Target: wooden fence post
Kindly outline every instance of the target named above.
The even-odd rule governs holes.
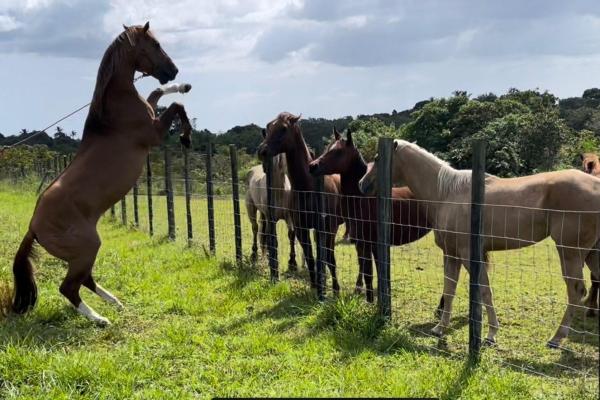
[[[126,198],[127,194],[126,193],[120,201],[121,209],[121,217],[122,223],[123,225],[127,225],[127,207]]]
[[[209,140],[207,143],[206,158],[206,180],[207,202],[208,224],[209,246],[210,252],[213,257],[216,252],[215,227],[214,212],[214,200],[213,187],[212,164],[212,144]]]
[[[67,155],[65,153],[62,157],[62,170],[65,170],[67,167],[68,163],[67,159]]]
[[[153,212],[152,189],[152,178],[151,159],[149,153],[146,159],[146,172],[147,200],[148,212],[149,234],[151,236],[153,236]]]
[[[317,295],[319,301],[325,301],[325,288],[326,282],[324,256],[325,258],[325,236],[324,232],[325,228],[325,211],[324,180],[324,176],[320,176],[316,178],[316,191],[314,194],[310,193],[306,193],[303,195],[316,196],[317,210],[317,228],[316,232],[317,238],[317,246],[316,273]]]
[[[139,219],[138,200],[139,192],[138,181],[136,180],[133,187],[133,201],[134,221],[134,226],[139,229]]]
[[[276,223],[274,218],[275,212],[272,184],[273,172],[273,158],[268,156],[263,165],[266,176],[267,200],[267,204],[268,214],[266,219],[263,223],[267,224],[266,235],[268,255],[268,260],[270,271],[270,278],[273,283],[279,281],[278,246],[276,227]],[[282,196],[285,194],[281,193],[278,195]]]
[[[239,198],[238,166],[237,153],[235,145],[231,144],[229,147],[230,152],[231,168],[232,190],[234,217],[235,241],[236,260],[238,263],[242,261],[242,248],[241,225]]]
[[[172,179],[171,173],[172,169],[171,162],[171,157],[169,148],[165,144],[164,149],[164,156],[165,178],[165,185],[167,208],[168,232],[168,236],[170,240],[175,240],[176,236],[175,217],[174,212],[174,197]]]
[[[392,212],[391,187],[392,187],[391,176],[391,171],[393,140],[390,138],[380,138],[378,144],[377,173],[377,231],[377,249],[378,263],[377,270],[378,298],[379,312],[385,318],[390,318],[392,309],[391,304],[391,278],[390,255]]]
[[[189,176],[189,172],[190,168],[189,163],[189,150],[186,148],[183,149],[184,163],[184,171],[185,199],[186,211],[187,233],[188,245],[191,246],[193,237],[192,215],[191,210],[191,184]]]
[[[486,154],[485,143],[482,139],[473,141],[473,154],[471,210],[470,257],[469,263],[470,267],[469,302],[469,357],[472,362],[479,362],[481,343],[482,313],[482,308],[480,280],[480,276],[484,261],[483,252],[483,239],[482,235],[483,223],[483,206],[485,199],[485,160]]]

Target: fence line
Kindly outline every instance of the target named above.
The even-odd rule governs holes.
[[[234,147],[229,148],[230,176],[215,178],[213,171],[212,145],[208,145],[205,154],[195,161],[197,167],[206,169],[206,178],[202,180],[191,173],[194,169],[193,160],[186,151],[182,178],[172,178],[171,149],[163,148],[164,176],[153,176],[151,156],[147,157],[145,178],[141,177],[133,188],[132,200],[134,225],[152,235],[162,231],[166,219],[167,236],[173,240],[185,238],[190,246],[202,243],[208,237],[209,254],[241,262],[249,247],[249,226],[240,209],[239,196],[247,190],[247,183],[238,181],[237,153]],[[376,235],[362,241],[377,248],[377,299],[381,315],[399,321],[418,317],[431,322],[431,299],[437,299],[441,292],[431,286],[440,286],[444,274],[438,269],[443,260],[430,235],[412,243],[396,246],[398,228],[430,229],[426,219],[437,202],[420,200],[401,200],[406,207],[413,206],[426,217],[416,223],[397,221],[394,205],[397,200],[391,194],[391,143],[382,139],[379,144],[378,173],[378,195],[376,199],[376,214],[368,211],[354,218],[346,217],[346,224],[372,222],[377,230]],[[480,357],[482,308],[489,305],[481,300],[480,289],[491,285],[482,285],[478,271],[485,264],[481,250],[483,240],[514,240],[524,244],[535,244],[534,240],[509,235],[506,228],[515,223],[508,215],[517,213],[516,222],[527,211],[544,212],[550,215],[573,215],[577,212],[484,204],[484,154],[475,149],[472,186],[472,199],[471,203],[443,202],[456,207],[471,206],[470,229],[461,230],[459,220],[455,221],[455,229],[437,230],[471,237],[471,255],[470,259],[454,258],[470,267],[470,279],[467,286],[463,281],[462,292],[468,292],[468,302],[462,300],[458,293],[455,297],[454,315],[468,314],[465,323],[469,325],[468,344],[465,350],[469,357]],[[516,296],[512,307],[501,310],[505,321],[523,320],[526,313],[535,314],[537,310],[527,303],[532,302],[541,303],[549,315],[540,315],[536,321],[548,337],[555,326],[546,319],[562,312],[564,288],[557,289],[564,278],[557,263],[556,250],[538,245],[516,253],[500,252],[495,257],[494,279],[496,290],[506,300]],[[599,335],[593,319],[584,318],[572,327],[568,344],[561,349],[563,356],[554,358],[546,364],[526,363],[519,360],[519,354],[545,354],[530,345],[545,335],[519,329],[512,333],[513,326],[503,327],[502,336],[518,343],[526,343],[525,350],[500,348],[496,353],[500,362],[543,375],[554,376],[547,371],[552,368],[584,376],[597,376],[598,346]],[[279,280],[279,258],[287,243],[277,241],[276,212],[290,210],[276,206],[276,199],[284,195],[283,191],[272,187],[273,162],[264,163],[267,179],[267,214],[264,219],[270,279]],[[318,179],[317,191],[296,191],[293,196],[315,196],[320,224],[315,235],[321,236],[325,230],[326,204],[337,196],[324,192],[322,179]],[[317,246],[317,297],[324,300],[327,292],[323,240]],[[39,176],[56,175],[64,168],[66,157],[55,157],[50,163],[37,166],[35,170]],[[491,217],[496,224],[503,224],[505,233],[496,235],[482,230],[483,206],[491,210]],[[430,325],[424,324],[409,324],[409,330],[431,340]],[[177,235],[177,211],[185,209],[187,235]],[[448,335],[461,345],[467,342],[458,324],[450,326]],[[529,288],[527,293],[514,290],[515,283],[527,286],[530,280],[544,292],[538,296]],[[338,201],[353,204],[368,201],[366,197],[337,195]],[[344,244],[337,244],[341,251],[337,260],[354,262],[355,253],[345,251]],[[127,201],[124,197],[119,203],[122,224],[128,224]],[[600,217],[600,213],[580,212],[580,218]],[[146,204],[136,201],[145,186]],[[512,279],[510,269],[521,268],[520,275]],[[164,190],[155,192],[154,183],[163,183]],[[352,285],[351,276],[343,279],[346,288]],[[144,206],[147,210],[147,221],[140,220]],[[231,194],[216,194],[215,187],[219,190],[231,190]],[[193,188],[203,184],[206,188],[205,194]],[[430,265],[436,265],[437,274],[429,274]],[[457,351],[435,348],[440,351],[455,355]],[[587,311],[585,306],[574,304],[580,311]],[[562,246],[585,251],[584,247]],[[115,219],[114,204],[109,214]],[[179,201],[182,196],[185,202],[184,208]],[[298,275],[306,277],[305,271],[300,271]],[[410,313],[402,309],[411,306]],[[583,281],[580,277],[566,277]]]

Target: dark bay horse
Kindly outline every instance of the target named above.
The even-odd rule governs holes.
[[[315,272],[315,265],[310,238],[310,229],[317,229],[319,223],[316,211],[318,210],[316,191],[316,180],[309,172],[309,164],[313,159],[305,142],[298,122],[300,117],[287,112],[283,112],[270,122],[263,133],[265,137],[258,150],[258,155],[261,160],[283,153],[286,155],[288,173],[292,189],[293,219],[296,236],[301,244],[313,288],[317,287],[317,278]],[[340,217],[340,181],[339,176],[328,175],[324,178],[325,200],[325,211],[324,243],[320,243],[320,236],[315,234],[317,249],[317,262],[325,261],[329,268],[332,276],[332,286],[335,294],[339,293],[339,286],[336,273],[336,262],[334,252],[335,238],[339,225],[344,222]],[[322,246],[325,254],[321,257],[320,250]]]
[[[341,178],[341,190],[342,196],[341,203],[342,217],[346,223],[350,241],[355,244],[359,265],[359,272],[356,284],[357,293],[362,291],[363,281],[363,275],[366,285],[366,297],[369,302],[374,301],[373,286],[373,275],[372,258],[378,267],[377,246],[377,199],[373,197],[367,197],[360,191],[358,183],[367,171],[367,165],[360,152],[354,145],[351,132],[348,131],[346,140],[342,139],[340,133],[334,128],[334,140],[320,157],[310,163],[310,173],[314,176],[340,174]],[[407,187],[392,188],[393,206],[392,245],[397,246],[418,240],[430,231],[424,207],[419,207],[419,203],[415,201],[409,201],[415,197]]]
[[[182,104],[172,103],[159,119],[155,117],[154,109],[158,100],[163,93],[160,89],[152,93],[147,101],[140,97],[133,83],[134,73],[138,71],[156,78],[163,84],[175,78],[179,71],[149,29],[149,22],[142,26],[127,27],[107,49],[99,67],[95,89],[83,133],[82,143],[72,163],[48,187],[39,198],[27,232],[16,254],[13,266],[15,289],[12,309],[17,313],[24,313],[36,304],[37,292],[30,255],[36,241],[52,255],[68,262],[68,272],[59,290],[80,313],[94,322],[104,325],[110,322],[81,301],[79,289],[83,285],[107,301],[121,307],[119,300],[94,281],[92,270],[101,243],[96,227],[98,220],[105,211],[128,192],[140,174],[150,147],[161,144],[176,114],[181,119],[183,132],[181,142],[189,146],[191,127]]]

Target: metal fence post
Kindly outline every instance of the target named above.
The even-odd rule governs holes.
[[[134,221],[134,226],[139,229],[139,219],[138,200],[139,192],[138,181],[136,180],[133,187],[133,201]]]
[[[391,189],[392,185],[391,178],[391,171],[393,140],[390,138],[380,138],[378,144],[377,173],[377,233],[377,265],[378,301],[380,315],[386,318],[391,318],[391,278],[390,255],[392,208]]]
[[[232,191],[234,215],[235,243],[236,259],[238,263],[242,261],[242,248],[241,225],[239,198],[238,166],[237,153],[236,147],[233,144],[229,146],[230,153],[232,185]]]
[[[273,172],[273,157],[267,157],[263,164],[263,166],[266,176],[267,200],[267,204],[268,214],[266,220],[262,222],[268,225],[266,225],[267,240],[268,260],[270,271],[270,278],[273,283],[279,280],[278,249],[278,245],[276,228],[276,224],[274,216],[275,212],[272,184]]]
[[[184,163],[184,172],[185,198],[186,212],[187,232],[188,246],[189,244],[191,247],[193,236],[192,216],[191,209],[191,184],[189,176],[189,168],[190,170],[189,161],[189,150],[186,148],[183,149]]]
[[[324,181],[324,176],[320,176],[316,178],[316,191],[314,194],[317,207],[317,227],[316,231],[317,239],[317,249],[316,271],[317,296],[319,301],[325,301],[325,289],[326,281],[324,260],[325,256],[325,236],[324,232],[325,228],[325,212]],[[308,196],[313,196],[309,192]]]
[[[152,174],[150,154],[148,154],[146,160],[146,175],[147,197],[148,215],[149,231],[149,235],[152,236],[153,234],[153,212],[152,189]]]
[[[214,207],[212,165],[212,145],[209,140],[207,144],[206,157],[206,182],[207,202],[208,224],[209,246],[210,252],[213,257],[216,252],[215,227],[214,214]]]
[[[123,225],[127,225],[127,209],[126,198],[127,194],[126,193],[120,201],[121,209],[121,217],[122,223]]]
[[[483,205],[485,197],[485,153],[486,155],[485,142],[482,140],[477,140],[473,142],[473,158],[471,200],[471,222],[470,245],[470,256],[469,315],[469,357],[472,362],[477,362],[479,359],[481,344],[482,312],[482,307],[480,281],[480,277],[483,261],[484,263],[483,250],[483,239],[482,235],[483,223]]]
[[[173,188],[171,173],[172,169],[171,162],[171,157],[169,148],[166,146],[164,146],[164,156],[165,178],[165,186],[167,207],[168,233],[168,238],[175,241],[176,235],[176,229],[175,224]]]

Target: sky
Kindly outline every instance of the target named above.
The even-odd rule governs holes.
[[[0,134],[11,135],[22,129],[39,129],[91,100],[98,65],[106,47],[121,33],[123,24],[140,25],[150,20],[150,28],[181,71],[175,82],[189,82],[194,86],[190,94],[165,96],[160,103],[183,102],[190,117],[196,118],[197,128],[220,132],[237,125],[253,123],[263,126],[283,110],[309,117],[337,117],[407,109],[424,98],[448,96],[457,89],[476,95],[489,92],[502,93],[510,88],[547,90],[561,97],[579,96],[586,88],[600,86],[600,1],[594,0],[279,0],[0,0],[0,88]],[[60,124],[67,131],[82,132],[85,111]],[[135,85],[144,96],[160,84],[152,78],[144,78]]]

